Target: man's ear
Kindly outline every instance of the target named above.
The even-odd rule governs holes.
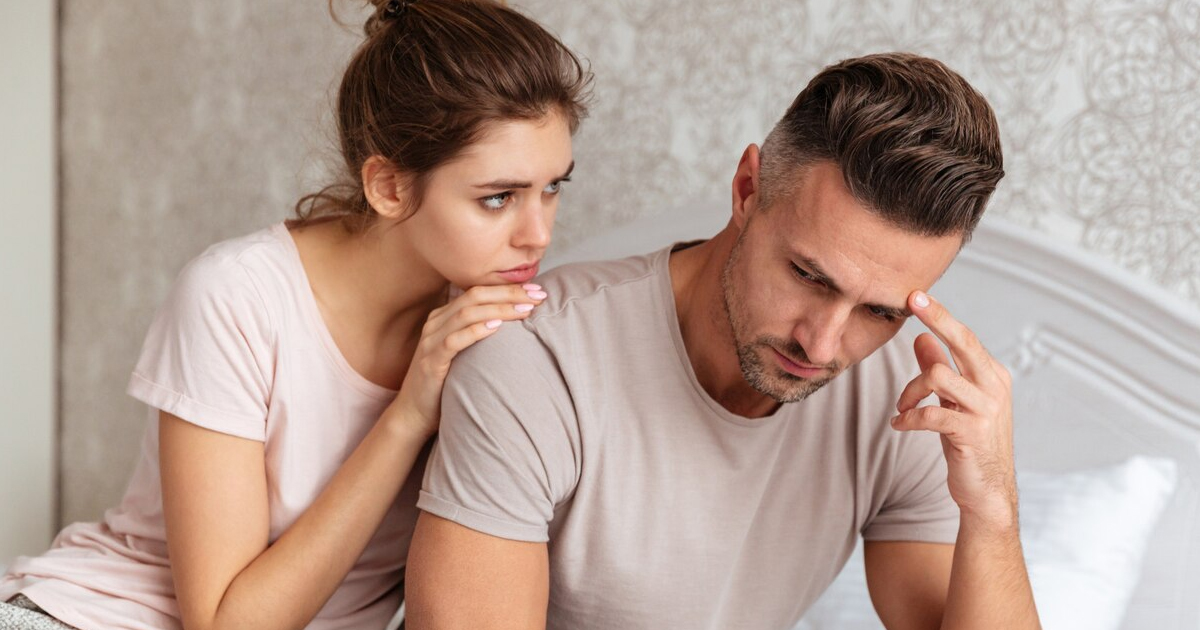
[[[760,193],[760,148],[754,144],[750,144],[745,150],[741,158],[732,183],[732,220],[739,230],[744,229],[749,216],[757,206]]]
[[[411,212],[410,194],[412,181],[412,176],[401,171],[383,156],[375,155],[367,159],[363,165],[361,174],[364,193],[369,205],[381,216],[388,219],[401,219]]]

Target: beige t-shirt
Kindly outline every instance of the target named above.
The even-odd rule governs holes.
[[[456,358],[444,394],[440,437],[429,462],[418,507],[486,534],[522,541],[548,541],[550,580],[548,629],[790,628],[833,579],[852,552],[856,539],[954,542],[959,514],[947,491],[945,462],[935,433],[897,433],[887,424],[901,389],[918,370],[905,341],[892,341],[803,402],[784,405],[772,416],[752,420],[731,414],[706,394],[694,376],[680,334],[668,270],[669,248],[647,256],[563,267],[539,279],[551,296],[522,326],[506,327]]]
[[[168,563],[159,474],[157,416],[159,408],[208,429],[264,443],[269,509],[269,540],[273,542],[309,507],[397,393],[366,380],[347,363],[323,322],[294,243],[284,224],[277,224],[268,229],[212,246],[183,270],[150,329],[127,391],[148,406],[148,419],[140,460],[122,501],[98,523],[77,523],[60,532],[51,550],[39,557],[18,559],[0,581],[0,602],[21,591],[53,616],[83,629],[180,629],[178,606]],[[416,514],[421,461],[359,560],[308,628],[312,630],[383,628],[400,604],[399,585]]]

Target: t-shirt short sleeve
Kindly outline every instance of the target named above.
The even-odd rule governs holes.
[[[209,251],[186,265],[151,325],[127,390],[132,397],[206,429],[264,442],[274,356],[270,320],[261,294],[245,267],[236,258]]]
[[[455,359],[443,390],[441,422],[438,439],[427,465],[418,508],[488,535],[519,541],[545,542],[556,507],[570,496],[579,478],[578,425],[569,392],[553,357],[532,332],[517,324],[505,323],[497,333],[466,350]]]
[[[878,479],[877,496],[883,497],[878,511],[862,530],[864,540],[952,543],[956,540],[959,522],[959,510],[949,493],[947,483],[947,469],[938,434],[929,432],[912,432],[898,435],[895,464],[890,475]]]

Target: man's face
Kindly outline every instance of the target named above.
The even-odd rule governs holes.
[[[723,272],[722,281],[725,302],[743,375],[753,388],[779,402],[795,402],[804,399],[847,368],[864,359],[896,334],[908,316],[907,297],[914,289],[928,290],[946,269],[960,248],[961,236],[927,237],[909,233],[882,220],[851,195],[836,164],[821,162],[796,172],[794,190],[780,192],[769,208],[751,209]],[[748,203],[757,204],[756,195]]]

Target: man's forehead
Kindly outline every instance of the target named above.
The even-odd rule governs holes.
[[[769,227],[779,252],[796,263],[804,262],[808,272],[819,272],[837,288],[848,293],[869,292],[874,301],[882,305],[902,307],[908,293],[915,289],[927,290],[941,277],[959,250],[961,237],[928,237],[916,234],[890,224],[873,212],[861,208],[841,213],[827,207],[817,206],[795,207],[779,213]]]

